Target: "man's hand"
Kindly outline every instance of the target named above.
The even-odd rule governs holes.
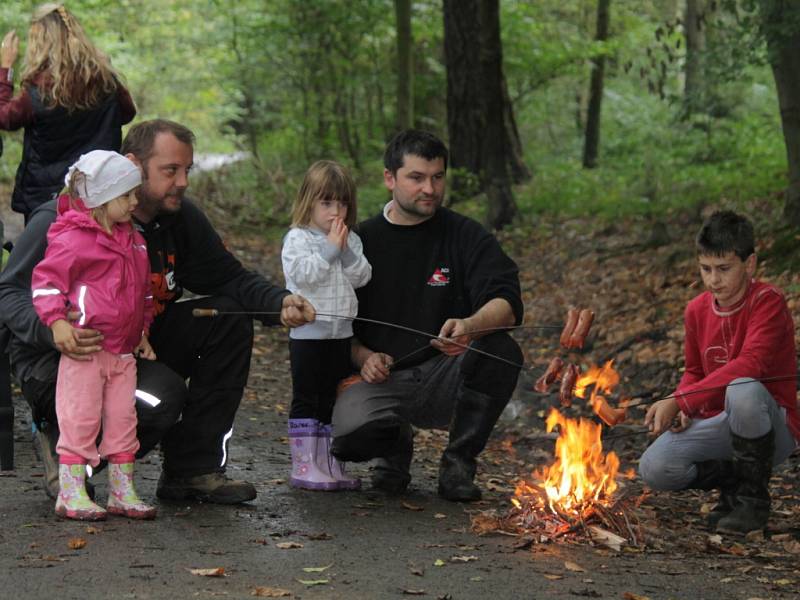
[[[374,352],[363,363],[360,373],[365,382],[372,384],[384,383],[388,378],[390,374],[390,367],[394,362],[392,357],[386,353]]]
[[[156,354],[149,341],[148,337],[145,335],[143,335],[141,341],[136,347],[133,352],[134,356],[149,360],[156,360],[157,358]]]
[[[668,398],[654,403],[648,410],[645,417],[644,423],[650,430],[651,434],[657,437],[673,426],[673,422],[680,410],[675,398]]]
[[[450,318],[444,323],[437,337],[430,341],[431,346],[443,353],[449,356],[456,356],[464,353],[467,349],[466,347],[470,342],[472,338],[469,334],[470,328],[470,323],[469,319],[454,319]]]
[[[10,30],[4,37],[0,45],[0,68],[12,68],[17,59],[19,51],[19,39],[15,31],[16,30]]]
[[[327,236],[328,241],[339,248],[340,250],[344,250],[347,246],[347,239],[349,231],[342,218],[337,218],[332,221],[331,229]]]
[[[82,329],[73,327],[69,322],[63,319],[59,319],[52,324],[50,328],[53,334],[54,344],[59,351],[75,360],[84,361],[91,360],[90,355],[101,350],[100,342],[103,338],[99,331],[91,329]],[[75,313],[69,313],[69,319],[75,317]]]
[[[300,295],[290,294],[283,298],[280,320],[283,325],[291,328],[300,326],[314,321],[316,317],[316,311],[309,301]]]

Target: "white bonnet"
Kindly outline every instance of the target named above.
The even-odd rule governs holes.
[[[65,183],[68,187],[74,172],[78,171],[83,174],[82,189],[80,194],[84,204],[87,208],[96,208],[116,198],[125,194],[141,184],[142,179],[140,169],[129,159],[113,151],[95,150],[81,156],[77,162],[70,167],[65,178]]]

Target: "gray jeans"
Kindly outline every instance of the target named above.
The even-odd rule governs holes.
[[[660,436],[646,449],[639,462],[639,474],[651,489],[666,491],[686,489],[697,476],[695,464],[706,460],[730,460],[732,456],[731,432],[743,438],[755,439],[765,435],[772,429],[775,433],[775,451],[772,465],[778,465],[788,458],[797,445],[787,426],[785,409],[779,406],[769,392],[761,382],[746,378],[733,380],[737,385],[728,386],[726,392],[724,412],[708,419],[694,419],[687,429],[678,433],[667,431]]]

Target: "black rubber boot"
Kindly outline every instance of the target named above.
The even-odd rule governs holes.
[[[482,492],[473,481],[476,473],[476,458],[484,448],[495,425],[508,400],[499,400],[485,394],[471,390],[462,385],[459,390],[452,420],[450,425],[448,445],[441,458],[438,489],[439,496],[451,501],[466,502],[480,500]]]
[[[44,490],[47,496],[52,500],[57,500],[59,492],[59,458],[56,452],[56,448],[60,433],[56,423],[43,423],[37,425],[33,435],[33,439],[34,449],[37,457],[41,462],[44,469]]]
[[[372,488],[393,495],[403,494],[411,481],[410,466],[413,454],[413,432],[410,424],[404,424],[401,428],[395,452],[387,456],[374,459],[373,464],[373,471],[371,479]]]
[[[766,527],[770,511],[769,481],[771,476],[774,451],[774,430],[770,431],[760,438],[752,439],[745,438],[732,434],[733,456],[734,471],[738,480],[733,509],[728,515],[720,519],[717,525],[717,531],[743,534]]]
[[[714,460],[709,460],[696,463],[697,474],[694,480],[686,487],[690,489],[709,490],[720,489],[719,501],[706,518],[709,529],[714,530],[720,519],[729,514],[733,509],[737,481],[732,461]]]

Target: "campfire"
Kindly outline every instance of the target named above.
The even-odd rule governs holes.
[[[554,463],[533,473],[530,481],[522,481],[517,484],[508,515],[496,520],[495,530],[500,529],[522,535],[538,537],[538,541],[546,541],[571,533],[586,533],[594,540],[618,549],[623,544],[629,542],[638,545],[637,536],[625,510],[626,502],[614,494],[618,491],[617,477],[620,464],[619,458],[613,451],[604,453],[601,437],[602,425],[589,418],[569,419],[553,407],[546,418],[546,431],[551,432],[558,428],[559,435],[556,441]],[[591,387],[588,402],[595,412],[606,421],[600,411],[617,411],[608,406],[605,396],[612,393],[620,378],[610,361],[601,367],[593,366],[577,379],[574,396],[585,399]],[[472,520],[475,531],[490,530],[489,521],[483,522],[479,519]]]

